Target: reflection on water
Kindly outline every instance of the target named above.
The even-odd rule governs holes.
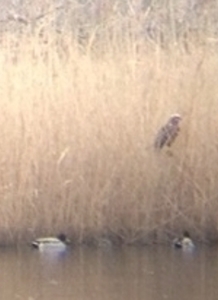
[[[167,247],[145,247],[141,248],[129,247],[118,249],[105,250],[85,248],[70,249],[65,255],[52,255],[24,247],[24,249],[0,249],[0,283],[1,299],[6,300],[18,299],[35,300],[57,300],[61,299],[90,300],[118,300],[128,299],[137,300],[141,299],[152,300],[166,299],[173,300],[193,299],[200,300],[217,300],[218,286],[217,282],[218,274],[218,248],[205,248],[192,253],[187,253]]]

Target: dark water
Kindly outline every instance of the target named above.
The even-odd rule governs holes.
[[[120,249],[97,249],[83,248],[71,249],[64,255],[53,255],[40,253],[36,250],[24,247],[17,250],[11,249],[0,249],[0,299],[5,300],[21,299],[26,300],[59,300],[63,299],[88,300],[119,300],[139,300],[143,299],[150,300],[168,299],[173,300],[192,299],[201,300],[205,299],[210,300],[218,300],[218,248],[205,248],[198,250],[194,253],[186,253],[167,247],[146,247],[142,248],[128,247]]]

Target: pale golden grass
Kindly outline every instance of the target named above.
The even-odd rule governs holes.
[[[0,152],[0,241],[4,244],[31,240],[35,236],[66,232],[76,243],[105,236],[116,237],[127,243],[138,242],[166,241],[167,238],[187,229],[197,238],[202,240],[218,238],[218,191],[217,187],[218,169],[217,165],[218,157],[218,103],[217,94],[218,54],[212,51],[210,45],[193,45],[190,52],[186,53],[177,46],[166,51],[157,45],[152,46],[146,45],[136,51],[134,45],[130,48],[131,41],[124,41],[121,47],[108,47],[108,51],[101,56],[93,55],[90,51],[81,53],[78,46],[63,36],[62,45],[65,50],[58,52],[55,38],[51,35],[45,44],[37,37],[21,36],[17,45],[13,36],[7,34],[0,49],[0,107],[1,111],[0,124],[1,133]],[[173,145],[170,153],[165,149],[158,152],[153,149],[155,134],[172,113],[180,113],[183,118],[181,132]]]

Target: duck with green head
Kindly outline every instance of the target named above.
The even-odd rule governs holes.
[[[67,238],[65,234],[61,233],[56,237],[45,237],[37,238],[36,240],[32,241],[31,245],[35,248],[41,250],[39,251],[48,250],[55,250],[61,251],[66,250],[67,246],[68,245],[70,244],[70,240]]]
[[[188,231],[184,231],[183,236],[179,238],[175,238],[173,242],[173,244],[175,248],[179,248],[184,250],[191,251],[195,249],[195,245],[193,241],[190,236],[189,232]]]

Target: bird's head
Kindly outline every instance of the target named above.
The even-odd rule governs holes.
[[[180,114],[174,114],[172,115],[171,116],[169,122],[173,125],[178,125],[179,123],[182,119],[182,118]]]

